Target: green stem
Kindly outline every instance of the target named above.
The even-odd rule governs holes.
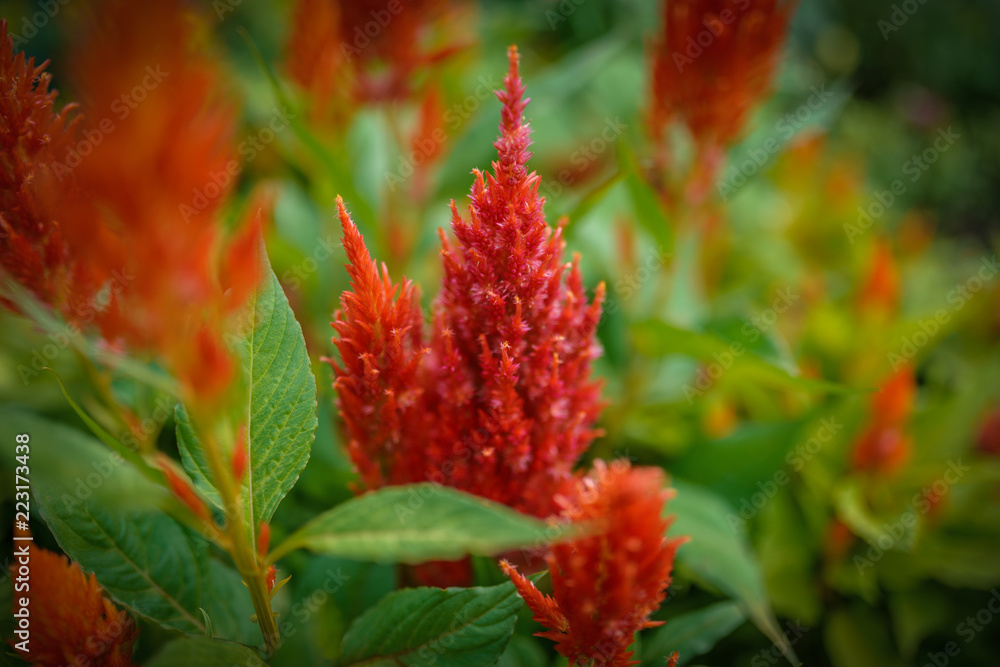
[[[227,529],[230,539],[230,553],[238,570],[250,593],[256,615],[267,649],[268,655],[273,655],[282,642],[271,604],[266,582],[267,568],[265,564],[259,561],[256,548],[246,531],[242,516],[242,505],[239,486],[224,461],[213,432],[207,431],[202,441],[209,464],[224,504],[224,511],[227,516]]]

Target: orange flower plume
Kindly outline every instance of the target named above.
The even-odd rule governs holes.
[[[911,439],[905,432],[905,427],[912,411],[917,379],[911,366],[903,365],[888,378],[879,392],[873,398],[869,423],[856,443],[853,452],[853,465],[855,469],[890,473],[896,471],[908,460],[912,446]]]
[[[35,187],[40,175],[51,171],[55,159],[73,140],[78,117],[72,114],[74,104],[57,113],[55,109],[56,90],[49,90],[51,75],[45,72],[48,62],[37,64],[22,53],[16,53],[5,21],[0,21],[0,84],[4,92],[0,97],[0,239],[0,267],[39,300],[54,307],[62,308],[71,297],[70,292],[81,288],[86,281],[70,258],[61,223],[47,217]],[[5,306],[15,311],[13,303],[0,299]]]
[[[43,667],[61,667],[65,665],[90,665],[94,667],[127,667],[132,665],[132,650],[139,631],[127,613],[118,609],[104,594],[94,575],[85,575],[80,566],[61,555],[36,547],[32,544],[29,548],[31,573],[30,590],[26,595],[30,598],[31,632],[28,654],[17,653],[32,665]],[[11,565],[12,573],[16,576],[16,565]]]
[[[341,203],[340,212],[353,290],[344,294],[333,324],[342,365],[333,362],[336,389],[351,453],[366,488],[431,480],[484,496],[540,517],[557,512],[553,498],[597,432],[593,426],[601,410],[600,384],[590,378],[591,361],[601,352],[595,336],[604,288],[599,286],[595,300],[588,305],[577,263],[567,266],[560,261],[564,247],[561,231],[546,224],[538,191],[539,177],[527,170],[529,130],[522,117],[525,104],[516,49],[511,46],[505,88],[498,93],[503,108],[493,173],[475,172],[468,222],[452,207],[456,248],[442,235],[443,285],[434,307],[434,322],[430,340],[425,340],[415,289],[408,281],[393,285],[383,265],[381,275]]]
[[[455,40],[449,17],[456,9],[445,0],[370,0],[355,2],[335,2],[331,0],[300,0],[293,14],[286,65],[290,78],[313,96],[316,113],[320,116],[330,106],[342,115],[348,114],[350,107],[373,102],[406,99],[412,94],[412,82],[419,70],[446,58],[463,48]],[[429,35],[445,41],[444,45],[432,46],[427,43]]]
[[[686,124],[696,142],[703,148],[728,146],[741,134],[752,109],[764,96],[772,81],[789,22],[796,5],[795,1],[773,0],[663,0],[662,31],[652,50],[652,99],[648,119],[652,136],[659,141],[669,122],[680,121]]]
[[[672,493],[664,489],[664,472],[654,467],[631,468],[625,461],[617,461],[608,466],[598,459],[592,473],[579,481],[575,499],[563,514],[568,518],[587,526],[591,533],[582,538],[553,545],[547,559],[553,590],[553,596],[546,596],[507,562],[501,562],[501,567],[512,580],[537,621],[549,629],[536,634],[556,642],[556,650],[568,659],[570,665],[616,667],[638,664],[629,650],[636,631],[662,624],[648,619],[660,607],[669,586],[676,550],[684,542],[683,538],[667,540],[664,536],[672,520],[663,518],[664,505]]]
[[[45,205],[41,213],[22,204],[29,199],[22,195],[4,209],[5,226],[31,227],[45,256],[54,266],[71,267],[89,279],[86,300],[61,309],[68,319],[97,326],[106,341],[121,348],[158,353],[180,380],[183,392],[206,400],[219,394],[233,376],[234,363],[221,341],[225,318],[244,302],[258,280],[257,225],[245,224],[232,240],[223,237],[220,215],[238,171],[234,141],[234,110],[216,96],[224,77],[215,60],[193,48],[196,25],[178,0],[141,5],[123,0],[101,2],[70,61],[85,116],[73,141],[57,138],[47,146],[44,165],[27,178],[19,164],[40,139],[21,129],[21,141],[4,141],[4,163]],[[51,118],[51,95],[46,96],[47,78],[33,92],[22,80],[28,69],[20,55],[18,99],[4,103],[5,127],[20,128],[25,122],[16,109],[35,110],[38,126],[50,134],[65,129],[64,117]],[[28,285],[51,305],[60,306],[60,299],[49,296],[57,287],[42,289]],[[18,276],[33,266],[29,261],[10,260],[19,268],[7,270]],[[4,55],[4,72],[17,72]],[[15,180],[4,195],[20,185]]]

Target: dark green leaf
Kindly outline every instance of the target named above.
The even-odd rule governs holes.
[[[662,667],[665,657],[675,651],[679,653],[679,664],[688,664],[691,659],[710,651],[719,640],[724,638],[745,622],[746,617],[740,605],[734,602],[729,601],[714,604],[703,609],[681,615],[669,620],[666,624],[647,635],[643,647],[644,665]]]
[[[340,666],[345,667],[390,667],[425,665],[432,662],[442,667],[488,667],[496,663],[510,640],[522,602],[511,582],[490,588],[422,588],[401,590],[390,595],[357,619],[345,635]]]

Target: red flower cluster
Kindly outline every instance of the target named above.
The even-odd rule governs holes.
[[[30,597],[31,635],[28,654],[18,654],[32,665],[43,667],[61,667],[65,665],[91,665],[95,667],[128,667],[132,665],[132,650],[139,631],[130,617],[107,599],[93,574],[87,577],[78,565],[61,555],[30,545],[29,556],[32,569]],[[17,566],[11,565],[13,573]]]
[[[659,139],[668,123],[679,120],[684,122],[701,148],[725,147],[739,136],[754,105],[761,100],[771,83],[790,18],[795,6],[795,1],[773,0],[664,0],[663,5],[663,23],[661,36],[654,44],[652,56],[652,102],[648,120],[653,137]]]
[[[911,440],[905,432],[905,426],[912,411],[916,384],[913,369],[907,365],[901,367],[887,379],[880,392],[874,396],[868,425],[854,446],[853,455],[853,467],[857,470],[879,472],[888,474],[897,470],[908,460],[912,446]]]
[[[447,18],[456,8],[446,0],[368,0],[357,2],[331,2],[327,0],[300,0],[294,13],[287,57],[287,67],[290,77],[313,96],[319,115],[330,107],[344,115],[353,106],[369,102],[409,98],[414,74],[421,69],[447,58],[461,48],[452,39]],[[434,46],[434,37],[444,42]]]
[[[70,260],[65,237],[59,221],[50,219],[43,210],[35,186],[40,174],[50,172],[53,164],[72,141],[77,118],[71,117],[72,105],[56,113],[54,107],[56,91],[49,91],[51,75],[45,72],[48,62],[37,64],[22,53],[15,54],[5,21],[0,21],[0,83],[4,91],[0,98],[0,238],[0,265],[10,276],[44,302],[60,308],[71,298],[70,291],[81,288],[86,281]],[[8,309],[17,310],[11,302],[0,300]]]
[[[257,227],[246,223],[236,239],[224,241],[218,217],[233,182],[235,113],[215,96],[224,77],[213,59],[192,49],[196,27],[179,0],[144,5],[122,0],[108,0],[95,13],[97,19],[70,60],[86,116],[75,136],[63,137],[64,115],[53,117],[45,79],[33,92],[27,80],[36,72],[30,66],[10,67],[12,43],[5,43],[3,88],[21,93],[14,100],[4,95],[3,165],[14,177],[4,193],[14,192],[12,204],[5,203],[4,220],[12,220],[23,239],[8,269],[38,296],[77,324],[96,324],[106,341],[131,349],[155,351],[165,359],[186,391],[205,399],[218,394],[230,382],[235,366],[221,340],[225,317],[244,302],[257,283]],[[71,305],[58,295],[69,271],[82,276],[84,290]],[[30,252],[46,261],[49,270],[35,274]],[[40,285],[28,280],[28,274],[56,278]],[[56,136],[40,148],[40,131]],[[33,108],[37,122],[27,122],[25,114]]]
[[[549,629],[537,634],[556,642],[556,649],[569,660],[569,665],[620,667],[637,664],[629,648],[637,631],[662,624],[647,619],[662,603],[669,585],[676,550],[684,540],[664,538],[671,520],[663,518],[664,506],[671,493],[664,489],[664,473],[658,468],[631,468],[626,462],[618,461],[608,466],[598,459],[591,475],[578,481],[578,490],[563,516],[587,526],[590,532],[586,537],[553,545],[547,560],[554,596],[546,596],[507,562],[500,565],[511,578],[537,621]]]
[[[426,341],[415,289],[408,281],[393,285],[384,266],[380,275],[356,227],[339,204],[353,290],[344,294],[333,324],[342,365],[331,362],[351,455],[367,488],[431,480],[484,496],[540,517],[557,512],[554,496],[572,474],[571,469],[597,434],[593,427],[601,408],[599,383],[590,378],[591,361],[601,352],[595,336],[604,288],[599,286],[595,300],[588,304],[577,262],[568,267],[560,262],[564,244],[560,229],[552,230],[544,219],[537,175],[527,171],[529,129],[521,117],[525,105],[516,49],[512,46],[504,90],[497,93],[504,106],[492,175],[476,171],[468,222],[452,207],[456,248],[442,234],[443,286],[435,304],[433,330]]]

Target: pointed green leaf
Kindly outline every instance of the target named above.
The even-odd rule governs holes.
[[[512,583],[486,588],[422,588],[401,590],[389,595],[355,621],[344,637],[340,667],[392,667],[434,664],[444,667],[489,667],[498,661],[512,635],[522,603]]]
[[[202,638],[196,639],[184,638],[169,643],[147,663],[147,667],[175,667],[180,664],[186,667],[266,667],[266,663],[251,649],[241,645],[223,641]]]
[[[718,641],[724,638],[745,622],[746,617],[739,604],[731,601],[727,601],[714,604],[699,610],[680,615],[667,621],[665,625],[648,634],[643,646],[643,665],[649,667],[662,667],[666,657],[676,650],[679,654],[678,665],[689,664],[691,659],[704,654],[711,650]]]
[[[799,664],[793,650],[783,634],[771,609],[759,564],[741,528],[741,520],[724,500],[702,488],[674,480],[673,485],[678,494],[668,504],[665,511],[675,516],[675,520],[669,531],[670,536],[689,536],[691,540],[678,549],[677,562],[686,567],[706,583],[722,591],[744,605],[751,619],[770,640],[778,645],[792,664]]]
[[[272,555],[274,562],[295,548],[306,548],[319,553],[366,561],[415,563],[440,559],[456,559],[468,554],[492,555],[511,549],[544,544],[560,536],[560,531],[535,518],[520,514],[510,508],[457,490],[428,483],[388,487],[346,502],[322,514],[287,539]]]
[[[259,524],[270,520],[280,502],[296,482],[308,462],[317,424],[317,399],[316,386],[301,328],[271,267],[261,240],[260,249],[263,275],[262,284],[248,303],[243,337],[236,342],[245,365],[248,382],[248,403],[245,415],[249,438],[247,476],[243,488],[243,507],[246,525],[254,542]],[[183,464],[198,487],[217,507],[222,505],[205,454],[185,409],[179,408],[177,412],[177,438]]]

